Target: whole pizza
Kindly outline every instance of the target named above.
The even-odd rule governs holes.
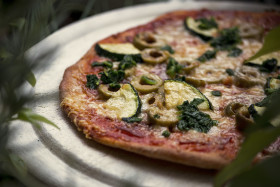
[[[77,63],[66,69],[60,87],[61,107],[79,130],[83,131],[86,137],[106,145],[137,153],[146,156],[203,168],[219,169],[230,163],[236,157],[244,137],[243,132],[245,128],[254,124],[254,119],[262,114],[270,100],[271,95],[279,94],[280,80],[279,74],[280,52],[274,52],[251,61],[246,61],[262,47],[266,33],[280,24],[280,12],[253,12],[204,10],[176,11],[165,14],[146,24],[110,36],[95,43],[89,50]],[[271,154],[277,153],[280,147],[280,140],[278,140],[258,155],[259,159]],[[274,127],[280,123],[276,119],[268,123]]]

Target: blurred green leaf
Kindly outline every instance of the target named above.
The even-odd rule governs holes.
[[[279,51],[280,49],[280,44],[279,40],[280,36],[280,26],[278,26],[272,29],[272,30],[268,32],[264,39],[264,43],[261,49],[253,56],[246,60],[246,61],[250,61],[266,54],[273,53],[271,52]]]
[[[10,26],[17,28],[18,30],[22,30],[24,26],[26,21],[25,18],[19,18],[14,21],[10,23]]]
[[[229,186],[233,187],[248,186],[255,186],[253,187],[260,186],[279,187],[280,185],[279,169],[280,163],[280,155],[277,155],[273,157],[265,160],[241,174],[239,175],[235,178],[229,183]]]
[[[39,128],[40,128],[40,123],[38,122],[41,122],[49,124],[59,129],[59,127],[55,124],[46,118],[31,111],[33,110],[26,108],[22,108],[18,113],[18,117],[14,119],[22,120],[28,122],[29,122],[33,125]]]
[[[215,186],[218,187],[222,186],[231,179],[245,171],[249,169],[251,165],[253,160],[257,154],[267,147],[280,136],[280,126],[276,127],[264,125],[262,124],[267,124],[267,122],[276,117],[280,113],[279,109],[280,103],[280,98],[279,96],[280,92],[279,88],[271,98],[272,102],[268,105],[267,109],[264,113],[252,127],[247,130],[246,137],[242,145],[241,149],[236,158],[233,162],[222,170],[216,177],[214,183]]]
[[[36,79],[34,74],[31,70],[30,72],[27,76],[27,80],[29,84],[33,87],[34,87],[36,83]]]
[[[25,176],[27,173],[27,169],[26,165],[22,159],[18,156],[14,154],[10,154],[8,155],[11,162],[15,169],[23,176]]]
[[[244,142],[240,151],[237,158],[231,164],[225,168],[217,175],[215,179],[214,184],[216,187],[223,186],[226,182],[242,172],[248,167],[250,166],[257,153],[259,152],[271,144],[280,134],[280,127],[275,128],[271,127],[273,128],[266,129],[262,129],[258,131],[256,131],[250,134],[249,135]]]

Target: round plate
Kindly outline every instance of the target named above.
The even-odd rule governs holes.
[[[181,9],[199,9],[203,8],[214,9],[230,9],[241,10],[260,11],[270,7],[258,4],[251,4],[223,2],[192,2],[172,1],[174,2],[149,4],[120,9],[112,11],[88,18],[64,28],[53,34],[35,46],[30,50],[28,55],[33,58],[48,51],[53,51],[52,55],[42,62],[48,65],[40,72],[36,72],[37,82],[35,89],[35,100],[29,107],[35,112],[44,116],[55,123],[60,129],[44,124],[40,129],[34,128],[29,124],[25,124],[22,122],[16,122],[10,125],[9,136],[8,149],[22,160],[26,167],[28,172],[26,181],[34,186],[34,184],[44,186],[119,186],[129,185],[142,186],[212,186],[212,181],[216,172],[211,170],[205,170],[153,159],[117,149],[101,145],[93,141],[85,139],[84,135],[76,130],[76,128],[61,111],[59,97],[59,85],[65,69],[79,60],[91,46],[95,42],[105,37],[137,25],[146,23],[161,14],[171,11]]]

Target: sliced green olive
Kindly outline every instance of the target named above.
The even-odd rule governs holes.
[[[196,62],[184,61],[186,62],[181,62],[179,63],[184,64],[184,66],[182,70],[186,73],[188,74],[189,73],[194,69],[200,65],[200,63]]]
[[[262,36],[263,32],[263,29],[259,26],[252,24],[248,24],[244,23],[246,24],[242,24],[238,26],[239,30],[239,33],[241,37],[246,38],[254,38],[258,39]]]
[[[197,78],[202,80],[206,82],[204,83],[211,84],[215,84],[222,83],[223,81],[226,77],[225,72],[224,74],[224,69],[220,68],[213,69],[211,66],[205,66],[202,68],[196,69],[196,76]]]
[[[138,91],[142,93],[149,93],[155,91],[161,86],[163,82],[161,78],[158,76],[154,74],[145,74],[133,78],[131,82],[131,83],[137,91]]]
[[[119,90],[118,89],[114,90],[110,89],[108,84],[100,84],[98,88],[98,90],[105,98],[109,98],[115,93]]]
[[[144,61],[151,64],[158,64],[163,62],[168,59],[169,55],[170,54],[166,51],[164,51],[154,48],[148,48],[150,49],[146,49],[141,52],[141,56]]]
[[[186,82],[196,87],[200,87],[203,86],[201,87],[205,86],[206,82],[203,80],[192,77],[186,77],[185,80]]]
[[[266,81],[265,78],[262,77],[257,68],[247,66],[243,66],[240,68],[236,70],[234,77],[234,83],[236,86],[243,87],[249,87],[257,85],[262,85],[263,87]]]
[[[133,44],[139,49],[142,50],[146,48],[154,48],[161,47],[165,45],[165,42],[157,38],[153,33],[149,32],[145,32],[137,34],[134,38]]]
[[[225,110],[225,114],[228,116],[235,116],[236,125],[237,129],[242,131],[243,130],[248,126],[252,124],[253,124],[253,120],[248,110],[248,107],[243,104],[235,102],[231,102],[233,103],[228,104]]]
[[[252,125],[254,122],[249,112],[247,107],[245,106],[242,107],[237,110],[237,112],[235,118],[236,122],[236,126],[238,130],[242,131],[250,125]]]

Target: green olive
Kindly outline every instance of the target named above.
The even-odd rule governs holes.
[[[227,116],[231,116],[235,115],[240,108],[246,105],[240,103],[234,102],[232,102],[228,104],[225,109],[225,113]]]
[[[235,116],[236,125],[237,129],[242,131],[243,130],[248,126],[252,124],[253,124],[253,120],[248,110],[248,107],[243,104],[237,102],[233,102],[228,104],[225,110],[225,114],[228,116]]]
[[[131,83],[137,91],[141,92],[142,93],[149,93],[158,90],[158,89],[163,83],[162,79],[158,76],[154,74],[145,74],[133,78],[131,82]]]
[[[188,74],[189,73],[194,69],[200,65],[201,64],[197,62],[193,62],[188,61],[184,62],[179,62],[185,65],[183,68],[183,71]]]
[[[133,44],[139,49],[142,50],[146,48],[154,48],[161,47],[165,45],[165,42],[157,38],[153,33],[149,32],[145,32],[137,34],[134,38]]]
[[[98,88],[98,91],[106,98],[110,98],[114,93],[118,91],[119,90],[112,90],[110,89],[108,84],[100,84]]]
[[[244,107],[239,108],[236,114],[235,118],[236,122],[236,126],[238,130],[242,131],[250,125],[252,125],[254,122],[249,112],[247,107],[243,106]]]
[[[246,66],[242,66],[242,67],[236,70],[234,77],[234,83],[236,86],[243,87],[249,87],[257,85],[265,86],[264,85],[266,81],[265,78],[262,77],[257,68]]]
[[[164,51],[154,48],[148,48],[150,49],[146,49],[141,52],[141,56],[144,61],[151,64],[158,64],[163,62],[168,59],[169,55],[170,54],[166,51]]]
[[[186,82],[196,87],[205,86],[206,82],[203,80],[192,77],[186,77],[185,80]]]
[[[244,23],[238,26],[240,36],[244,38],[251,38],[260,39],[263,33],[263,28],[260,27],[260,26],[252,24]]]

